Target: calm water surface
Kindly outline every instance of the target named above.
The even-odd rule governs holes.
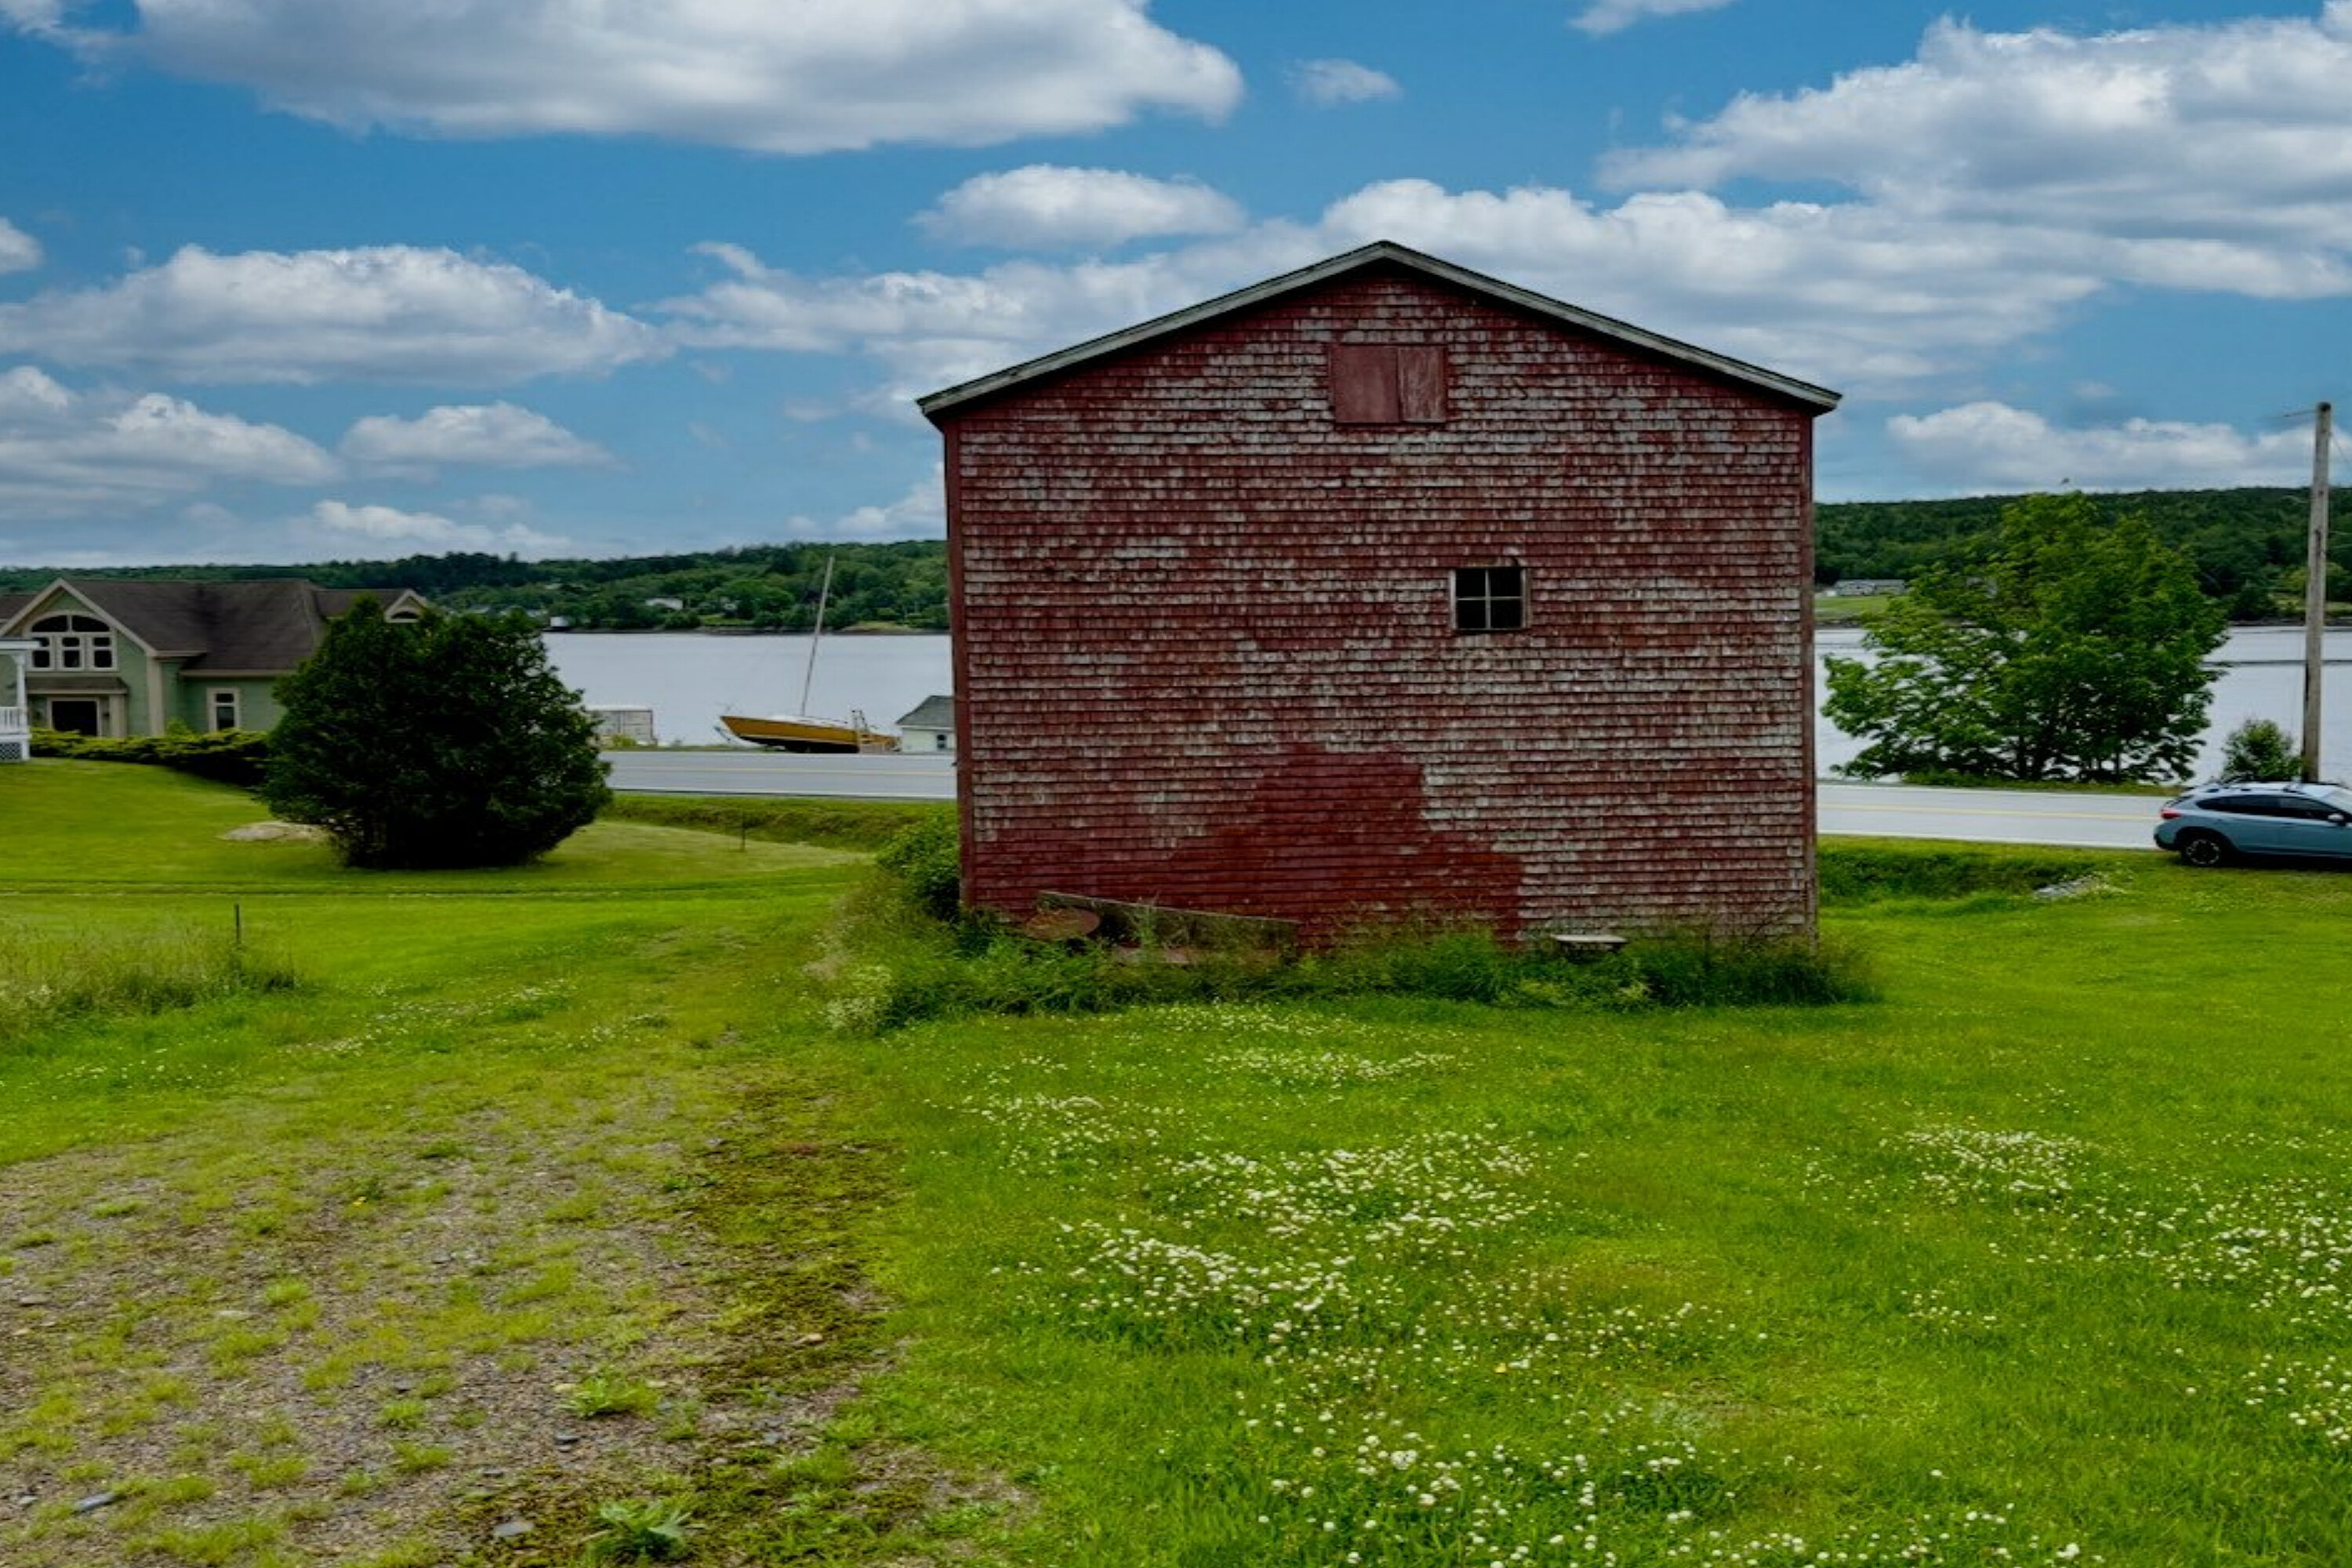
[[[562,633],[545,638],[555,668],[593,704],[651,707],[661,741],[697,744],[719,739],[718,716],[726,711],[761,714],[796,710],[810,647],[807,637]],[[888,729],[928,696],[951,692],[950,643],[947,637],[839,635],[824,638],[808,710],[838,719],[861,710],[871,723]],[[2262,716],[2299,731],[2302,713],[2302,632],[2294,627],[2235,630],[2220,652],[2210,722],[2196,773],[2207,775],[2218,763],[2221,737],[2243,719]],[[2352,777],[2352,629],[2329,633],[2322,771],[2332,778]],[[1816,718],[1818,766],[1824,773],[1859,752],[1860,743]],[[1843,627],[1822,630],[1816,654],[1859,654],[1861,632]]]
[[[689,633],[556,633],[544,637],[552,663],[564,680],[582,690],[589,705],[650,707],[660,741],[699,745],[724,739],[717,725],[722,711],[758,716],[799,711],[811,642],[806,636],[716,636]],[[843,635],[824,637],[805,711],[819,716],[848,720],[856,710],[873,725],[895,731],[898,720],[930,695],[951,693],[950,642],[946,636]]]

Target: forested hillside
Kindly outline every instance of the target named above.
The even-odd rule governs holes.
[[[2189,553],[2207,594],[2228,604],[2234,618],[2247,619],[2292,611],[2302,592],[2310,497],[2307,489],[2240,489],[2223,490],[2138,492],[2092,497],[2105,511],[2146,516],[2165,540]],[[1824,504],[1817,509],[1817,580],[1825,584],[1849,578],[1908,578],[1988,532],[2013,496],[1988,496],[1956,500]],[[2332,535],[2330,598],[2352,598],[2352,521]],[[2344,491],[2336,491],[2336,509],[2341,510]]]
[[[279,567],[172,565],[79,572],[78,575],[220,579],[299,575],[329,586],[408,587],[455,609],[519,609],[581,629],[806,629],[813,622],[825,559],[835,561],[828,626],[947,627],[945,547],[938,540],[883,543],[779,544],[708,552],[613,559],[530,562],[484,553],[414,556],[389,562],[336,561]],[[2286,488],[2147,492],[2093,497],[2103,510],[2140,512],[2195,562],[2204,589],[2242,620],[2294,613],[2302,590],[2308,496]],[[1957,500],[1822,504],[1818,510],[1817,580],[1825,585],[1848,578],[1909,578],[1989,531],[2011,495]],[[2352,521],[2336,532],[2330,598],[2352,600]],[[56,569],[0,567],[0,590],[34,587],[61,574]]]
[[[936,540],[884,543],[773,545],[696,553],[593,560],[523,561],[484,553],[414,556],[388,562],[340,561],[285,566],[161,566],[74,572],[72,575],[220,580],[292,576],[335,587],[413,588],[445,609],[526,610],[536,617],[583,629],[695,629],[708,626],[765,630],[806,630],[813,623],[828,556],[835,562],[827,626],[837,630],[861,625],[942,631],[947,627],[945,546]],[[31,588],[64,574],[54,570],[0,568],[0,590]]]

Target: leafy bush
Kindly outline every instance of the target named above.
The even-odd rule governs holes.
[[[2300,778],[2303,761],[2294,737],[2273,721],[2256,718],[2242,721],[2225,736],[2223,759],[2218,777],[2222,782],[2280,781]]]
[[[954,816],[943,813],[927,818],[899,831],[886,843],[877,856],[877,864],[896,884],[911,907],[937,921],[954,920],[961,907],[960,829]]]
[[[246,788],[257,788],[264,778],[268,750],[268,733],[245,730],[196,733],[181,728],[161,736],[95,737],[38,728],[32,732],[34,755],[155,765]]]
[[[610,798],[594,743],[596,723],[554,673],[536,628],[520,617],[425,616],[413,623],[390,623],[374,599],[366,598],[331,623],[318,651],[277,687],[284,715],[273,734],[263,796],[278,816],[326,828],[346,864],[373,868],[441,868],[517,865],[538,858],[588,824]]]

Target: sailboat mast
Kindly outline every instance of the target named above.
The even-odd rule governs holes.
[[[798,711],[803,714],[808,713],[819,645],[822,639],[835,557],[828,553],[821,585],[820,595],[803,681],[803,687]]]

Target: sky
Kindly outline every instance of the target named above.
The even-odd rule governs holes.
[[[0,0],[0,565],[79,566],[372,559],[465,549],[525,557],[632,555],[791,541],[935,538],[943,530],[938,440],[914,397],[1382,238],[1846,395],[1817,431],[1822,500],[2308,482],[2313,406],[2352,389],[2352,0],[1984,0],[1964,12],[1887,0]]]

